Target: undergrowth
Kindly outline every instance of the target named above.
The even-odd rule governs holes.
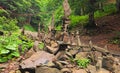
[[[27,25],[24,25],[25,30],[32,31],[33,32],[37,31],[29,24],[25,24]]]
[[[104,11],[100,11],[100,10],[95,11],[94,15],[95,19],[99,18],[112,14],[116,13],[116,8],[115,4],[110,4],[106,5],[103,7]],[[70,27],[74,28],[74,27],[78,25],[85,26],[86,24],[87,22],[88,24],[88,14],[80,16],[78,15],[79,16],[76,15],[72,15],[70,16],[71,22]]]
[[[33,44],[32,40],[31,40],[24,36],[17,34],[13,34],[10,36],[0,36],[0,62],[6,62],[11,59],[15,57],[19,57],[20,55],[20,53],[22,53],[27,49],[31,48]]]

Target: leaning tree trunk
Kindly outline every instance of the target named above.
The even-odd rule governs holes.
[[[117,12],[120,12],[120,0],[116,0],[116,2]]]

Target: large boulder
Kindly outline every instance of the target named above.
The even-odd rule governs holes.
[[[102,64],[103,68],[104,68],[112,72],[115,72],[120,71],[120,67],[119,63],[120,63],[119,59],[116,58],[111,56],[107,56],[109,57],[103,58]]]
[[[49,62],[53,60],[53,58],[54,58],[56,57],[52,54],[48,53],[44,51],[41,51],[34,53],[31,57],[23,61],[22,62],[20,65],[22,69],[29,68],[37,68],[35,67],[42,65],[40,64],[45,65]]]

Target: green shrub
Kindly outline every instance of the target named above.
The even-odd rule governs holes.
[[[36,30],[29,24],[25,24],[24,26],[25,30],[28,30],[34,32]]]
[[[44,49],[45,44],[42,42],[40,43],[39,44],[39,49]]]
[[[78,66],[82,68],[86,68],[90,62],[90,60],[86,58],[84,58],[76,60]]]
[[[18,30],[17,21],[16,19],[9,19],[3,16],[1,17],[0,18],[0,30],[8,31],[9,32],[13,32]]]
[[[114,44],[120,45],[120,32],[116,32],[116,35],[109,40],[109,43]]]
[[[19,57],[20,55],[20,50],[19,52],[18,48],[20,44],[22,48],[21,47],[23,53],[25,50],[26,49],[30,49],[28,48],[32,47],[32,41],[30,41],[27,37],[26,40],[22,40],[22,39],[18,37],[21,36],[17,34],[13,34],[10,36],[0,36],[0,62],[5,62],[13,58],[14,57]]]
[[[75,26],[80,25],[78,26],[83,26],[88,25],[85,23],[88,23],[88,14],[80,16],[72,15],[70,17],[71,22],[70,27],[74,28]],[[97,11],[96,10],[94,14],[95,18],[96,20],[96,18],[100,18],[104,16],[116,13],[117,9],[116,11],[116,7],[115,4],[108,4],[103,7],[104,11],[103,12],[98,10]]]
[[[62,30],[62,26],[60,25],[59,25],[54,29],[58,31]]]
[[[70,18],[71,22],[70,27],[73,27],[79,24],[83,25],[88,22],[88,15],[78,16],[71,15]]]

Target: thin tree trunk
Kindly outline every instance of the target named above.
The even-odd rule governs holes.
[[[29,25],[31,21],[31,16],[29,16],[28,23]]]
[[[89,26],[92,27],[96,27],[96,26],[94,18],[94,11],[93,11],[89,13]]]
[[[99,2],[99,9],[102,11],[104,11],[103,7],[103,3],[101,2]]]
[[[85,8],[81,7],[81,15],[85,14],[84,13],[84,9]]]

